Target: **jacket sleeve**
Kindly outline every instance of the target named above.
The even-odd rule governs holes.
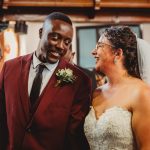
[[[70,113],[70,118],[67,130],[67,144],[66,142],[67,148],[64,149],[66,150],[88,150],[89,148],[89,147],[88,143],[84,134],[83,126],[84,124],[84,120],[86,116],[89,111],[90,106],[91,102],[91,81],[86,75],[86,78],[82,79],[79,87],[78,88],[74,101],[73,105],[72,106],[71,115]]]
[[[0,150],[6,150],[6,146],[8,142],[8,134],[7,123],[6,110],[5,97],[4,82],[4,77],[5,63],[2,70],[0,73]]]

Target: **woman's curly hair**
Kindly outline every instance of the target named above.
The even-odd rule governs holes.
[[[114,51],[120,48],[123,50],[124,60],[124,66],[127,70],[129,75],[139,78],[141,78],[140,76],[138,63],[137,48],[137,42],[135,34],[134,34],[128,26],[115,26],[108,28],[104,31],[104,35],[111,43],[114,47]]]

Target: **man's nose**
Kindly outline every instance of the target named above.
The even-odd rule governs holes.
[[[62,57],[63,56],[66,54],[67,50],[67,47],[66,49],[65,44],[63,40],[59,40],[56,45],[56,47]]]
[[[63,49],[64,49],[64,42],[61,38],[61,40],[58,40],[57,45],[58,48]]]

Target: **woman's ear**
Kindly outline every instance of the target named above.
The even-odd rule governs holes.
[[[41,40],[43,30],[41,27],[39,30],[39,37]]]
[[[123,59],[123,50],[120,48],[118,48],[114,53],[114,64],[117,64],[117,62]]]
[[[115,53],[115,57],[120,58],[124,57],[123,56],[123,50],[120,48],[119,48],[115,51],[114,55]]]
[[[121,57],[119,56],[123,56],[123,50],[120,48],[118,48],[115,53],[115,55]]]

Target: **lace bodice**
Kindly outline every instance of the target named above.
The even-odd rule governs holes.
[[[93,107],[91,107],[91,109],[85,120],[84,128],[85,134],[89,143],[91,150],[135,150],[136,148],[134,141],[133,133],[131,127],[131,112],[122,108],[116,106],[106,110],[99,118],[99,119],[96,120],[95,112]]]

